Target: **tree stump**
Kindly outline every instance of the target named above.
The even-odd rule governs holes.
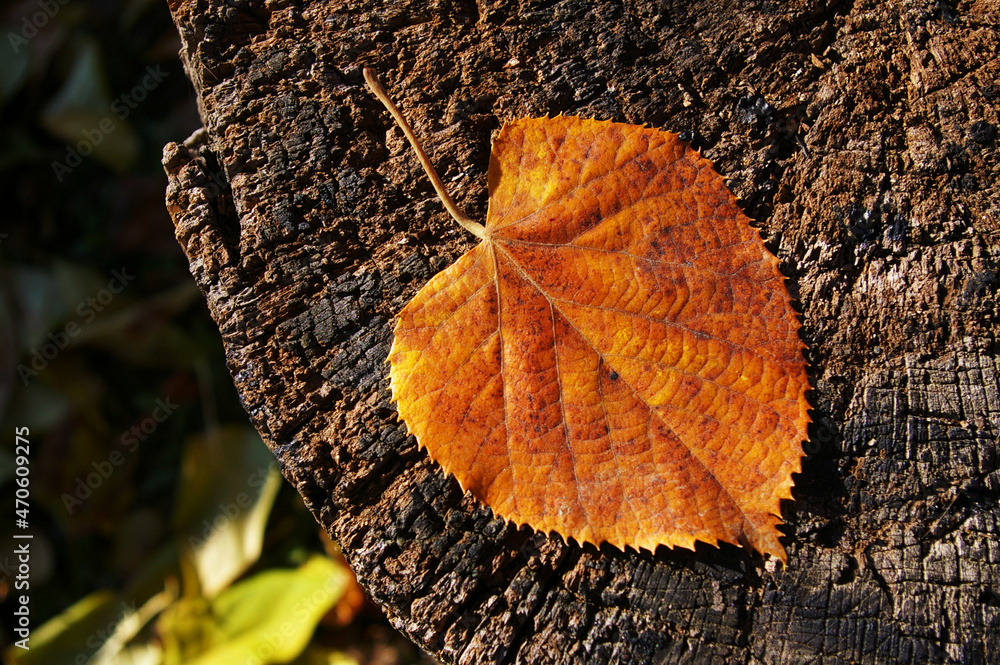
[[[751,2],[604,0],[268,1],[174,0],[171,7],[205,126],[183,144],[166,145],[167,201],[178,237],[221,333],[236,387],[254,423],[315,515],[341,545],[357,576],[397,627],[444,661],[457,663],[894,662],[1000,662],[1000,368],[996,346],[1000,236],[997,2]],[[647,552],[584,547],[509,526],[460,490],[406,435],[389,397],[386,360],[395,314],[433,274],[460,256],[475,240],[450,221],[398,130],[363,84],[361,66],[377,68],[465,211],[484,221],[490,136],[509,118],[564,113],[654,126],[680,132],[716,164],[778,258],[801,309],[815,412],[803,468],[784,511],[788,567],[729,546]]]

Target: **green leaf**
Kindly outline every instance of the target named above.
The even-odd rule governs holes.
[[[202,595],[210,598],[226,587],[259,558],[263,541],[264,528],[281,480],[274,458],[255,431],[247,427],[228,426],[210,431],[207,435],[189,439],[185,446],[174,524],[186,563],[193,566]]]
[[[152,618],[168,605],[173,597],[170,592],[162,591],[147,600],[142,607],[136,608],[134,602],[126,602],[121,595],[109,590],[101,590],[82,599],[32,632],[27,651],[12,644],[4,653],[4,661],[12,665],[124,665],[152,665],[161,662],[159,647],[153,642],[135,639]]]
[[[293,661],[292,665],[360,665],[358,659],[341,651],[325,647],[310,645],[300,656]]]
[[[320,619],[342,596],[350,580],[350,573],[341,565],[325,557],[314,556],[297,569],[264,571],[221,592],[212,602],[200,597],[181,600],[162,614],[156,628],[164,643],[166,665],[229,665],[233,663],[286,663],[296,658],[306,647]]]
[[[86,596],[52,619],[32,631],[27,652],[13,644],[4,651],[4,661],[13,665],[77,665],[81,662],[88,662],[113,632],[120,622],[135,613],[136,608],[122,600],[119,595],[109,590],[101,590]]]

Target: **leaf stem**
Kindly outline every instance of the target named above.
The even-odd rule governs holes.
[[[407,121],[380,83],[373,69],[365,67],[363,71],[364,77],[369,87],[390,113],[397,124],[401,128],[417,155],[427,175],[446,209],[461,226],[480,239],[486,239],[486,230],[484,226],[474,221],[459,208],[449,194]]]

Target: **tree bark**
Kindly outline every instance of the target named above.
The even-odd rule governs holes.
[[[1000,235],[997,2],[751,1],[549,0],[274,2],[175,0],[172,9],[205,127],[185,142],[165,147],[169,206],[178,237],[221,333],[236,386],[252,420],[317,518],[341,544],[361,582],[401,630],[444,661],[457,663],[894,662],[1000,663],[1000,368],[996,345]],[[509,118],[564,113],[655,126],[685,133],[717,165],[777,256],[801,311],[815,407],[804,466],[784,513],[789,563],[786,569],[731,546],[640,552],[579,546],[508,526],[459,489],[406,435],[390,401],[385,363],[395,315],[431,276],[461,255],[475,241],[449,220],[401,135],[363,84],[361,66],[373,66],[410,119],[458,202],[474,219],[485,220],[489,137]]]

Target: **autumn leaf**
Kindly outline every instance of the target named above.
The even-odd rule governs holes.
[[[420,446],[467,490],[507,520],[583,542],[653,550],[659,545],[693,548],[695,541],[740,543],[786,560],[779,538],[780,500],[791,498],[792,474],[799,471],[808,418],[805,395],[808,385],[797,320],[777,264],[710,163],[671,133],[638,126],[562,116],[519,120],[503,127],[493,145],[489,171],[489,207],[485,228],[467,219],[462,224],[482,238],[481,243],[431,280],[399,314],[389,358],[391,387],[400,415]]]

